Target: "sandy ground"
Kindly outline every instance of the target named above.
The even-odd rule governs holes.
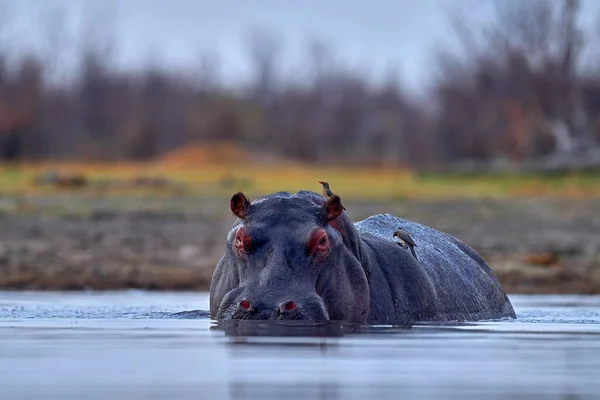
[[[154,199],[115,203],[105,199],[31,198],[16,212],[8,207],[0,208],[0,289],[104,289],[137,288],[164,290],[204,290],[208,288],[212,271],[223,251],[225,236],[234,219],[228,211],[227,201],[161,200]],[[476,200],[409,200],[392,203],[344,201],[347,211],[355,221],[379,212],[388,212],[426,224],[456,236],[479,251],[489,262],[507,291],[513,293],[600,293],[600,200],[568,200],[532,199],[526,200],[480,199]]]

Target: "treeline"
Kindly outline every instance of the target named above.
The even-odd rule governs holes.
[[[233,88],[220,84],[213,64],[207,62],[194,73],[158,68],[134,72],[116,69],[102,51],[91,46],[82,53],[77,75],[57,82],[49,78],[47,58],[29,56],[9,65],[6,53],[0,53],[0,160],[77,159],[112,161],[150,159],[190,143],[220,140],[233,141],[250,150],[264,151],[312,162],[423,167],[440,167],[468,160],[487,164],[502,162],[521,163],[560,159],[570,165],[585,159],[600,160],[600,78],[598,37],[578,23],[581,8],[578,0],[532,0],[498,2],[493,25],[466,27],[456,20],[456,31],[461,36],[462,55],[440,51],[435,59],[442,73],[435,77],[426,101],[412,99],[393,77],[375,85],[362,74],[334,61],[325,44],[315,42],[305,62],[306,78],[286,81],[279,72],[280,44],[274,35],[258,34],[249,43],[249,60],[254,75],[246,86]]]

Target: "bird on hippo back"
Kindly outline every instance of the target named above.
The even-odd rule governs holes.
[[[326,197],[311,191],[301,191],[295,194],[280,192],[267,195],[250,202],[243,193],[235,193],[230,200],[230,209],[237,218],[227,236],[225,251],[214,271],[210,291],[210,315],[215,320],[259,319],[264,320],[333,320],[363,323],[408,324],[420,321],[470,321],[486,319],[515,318],[513,307],[491,269],[479,254],[459,239],[429,227],[388,214],[378,214],[355,223],[350,220],[340,198],[327,186]],[[394,234],[400,226],[419,247],[399,246]]]

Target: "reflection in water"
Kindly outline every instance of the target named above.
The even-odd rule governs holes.
[[[411,326],[378,326],[336,321],[299,321],[295,320],[287,321],[270,320],[268,321],[246,320],[229,320],[227,321],[214,321],[211,330],[222,331],[226,336],[241,337],[302,337],[325,338],[341,337],[348,334],[369,333],[394,333],[404,330],[411,329]]]
[[[344,329],[351,329],[353,325],[345,326],[341,323],[328,321],[321,322],[301,321],[294,320],[288,321],[279,321],[239,320],[230,320],[226,321],[214,321],[211,330],[224,332],[226,336],[237,337],[307,337],[315,338],[342,337],[344,334]]]
[[[233,381],[229,387],[230,398],[235,400],[256,399],[266,400],[267,399],[282,399],[293,398],[304,399],[335,400],[345,398],[340,396],[339,382],[321,382],[314,384],[290,384],[274,382],[268,385]]]

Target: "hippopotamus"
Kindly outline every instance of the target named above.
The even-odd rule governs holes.
[[[241,191],[230,198],[230,209],[237,218],[227,236],[225,251],[214,271],[210,288],[210,317],[216,320],[285,320],[338,321],[374,324],[413,324],[417,322],[468,321],[516,317],[511,303],[490,267],[477,252],[457,238],[427,226],[388,214],[378,214],[355,223],[351,222],[339,195],[324,196],[311,191],[303,190],[296,193],[279,192],[266,195],[251,202]],[[410,249],[400,243],[393,235],[399,229],[408,233],[418,246]]]

